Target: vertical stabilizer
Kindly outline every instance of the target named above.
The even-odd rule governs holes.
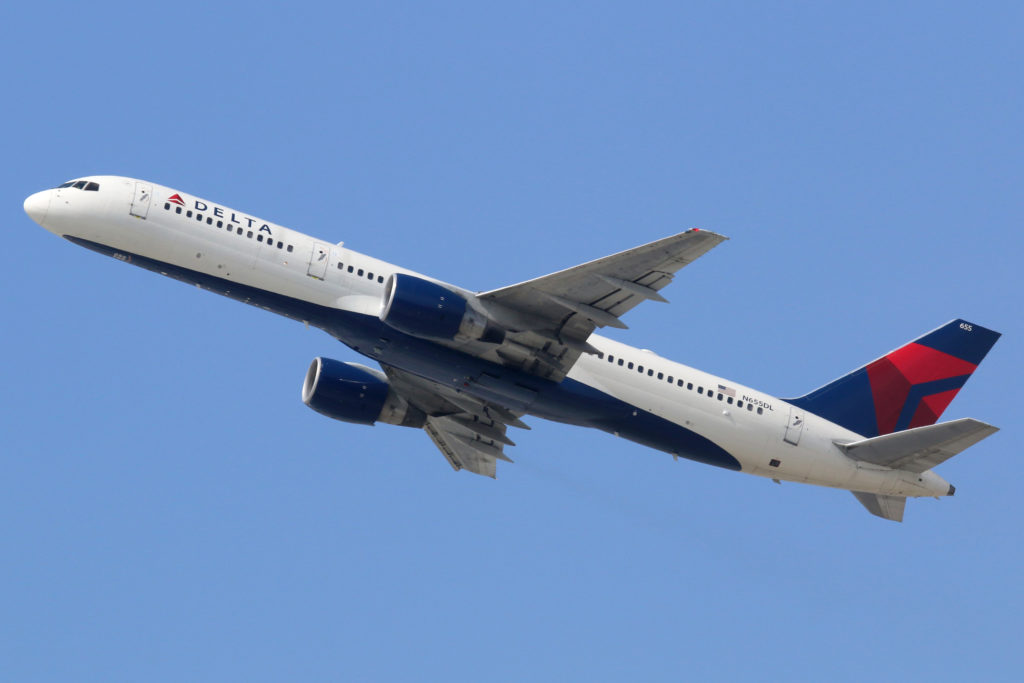
[[[866,437],[872,437],[934,424],[1001,335],[996,332],[963,320],[957,319],[806,395],[788,402]]]

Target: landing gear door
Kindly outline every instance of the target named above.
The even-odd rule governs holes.
[[[787,424],[784,437],[784,441],[793,445],[798,445],[804,426],[804,411],[792,405],[790,408],[789,420]]]
[[[328,245],[320,243],[314,243],[312,250],[307,273],[310,276],[322,280],[325,278],[326,271],[329,260],[330,248]]]
[[[151,187],[148,183],[136,182],[130,212],[133,216],[144,219],[148,217],[148,212],[151,200]]]

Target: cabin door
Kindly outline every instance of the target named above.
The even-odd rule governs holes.
[[[148,183],[140,182],[135,182],[134,194],[130,210],[131,215],[144,219],[147,217],[151,199],[151,187]]]
[[[790,406],[790,414],[783,440],[793,445],[798,445],[804,426],[804,411],[794,406]]]
[[[329,259],[330,249],[328,245],[320,243],[314,243],[313,245],[307,273],[311,277],[324,280]]]

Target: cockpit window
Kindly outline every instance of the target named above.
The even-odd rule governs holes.
[[[58,186],[57,189],[70,188],[81,189],[87,191],[98,191],[100,186],[97,182],[84,180],[73,180],[64,183]]]

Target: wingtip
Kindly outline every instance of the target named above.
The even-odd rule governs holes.
[[[713,231],[701,228],[694,227],[686,230],[683,234],[699,233],[703,233],[714,237],[722,241],[729,240],[729,237]]]

